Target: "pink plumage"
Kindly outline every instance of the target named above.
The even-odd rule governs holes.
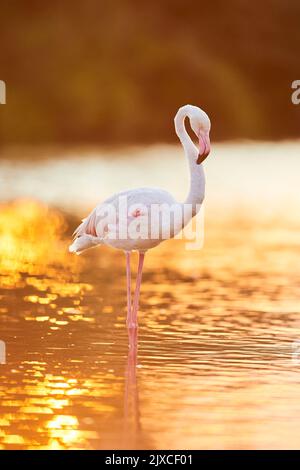
[[[86,249],[103,244],[122,250],[126,253],[127,297],[127,327],[136,328],[143,264],[146,251],[156,246],[166,238],[160,237],[155,237],[151,235],[155,231],[160,233],[165,229],[169,229],[170,239],[190,220],[185,219],[176,227],[165,227],[166,223],[159,219],[152,217],[152,208],[157,205],[166,209],[170,208],[176,205],[182,206],[186,204],[192,207],[191,217],[195,215],[204,199],[205,185],[205,178],[202,163],[210,151],[210,142],[209,138],[210,126],[210,121],[206,113],[199,108],[191,105],[180,107],[175,117],[175,129],[183,148],[188,161],[190,173],[190,190],[184,203],[178,203],[171,194],[166,191],[156,188],[142,188],[122,192],[114,195],[98,205],[82,222],[74,233],[74,240],[69,250],[74,253],[79,254]],[[132,251],[139,251],[139,261],[135,293],[132,302],[131,295],[130,255]],[[193,142],[186,130],[184,122],[187,117],[189,119],[191,127],[199,142],[198,148]],[[107,221],[104,215],[106,207],[112,208],[115,215],[113,222]],[[138,227],[143,236],[137,237],[132,237],[128,228],[130,224],[134,224],[134,228]],[[124,215],[120,210],[120,202],[126,199],[129,209]],[[167,223],[171,225],[171,219]]]

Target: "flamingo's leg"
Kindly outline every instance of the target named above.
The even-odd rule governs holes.
[[[138,273],[137,274],[136,286],[135,291],[132,310],[131,321],[129,325],[129,328],[137,328],[138,324],[137,319],[138,310],[139,306],[139,302],[140,290],[142,278],[143,262],[144,264],[145,253],[139,253]]]
[[[127,287],[127,319],[126,321],[127,327],[130,325],[131,321],[131,277],[130,258],[130,252],[126,252],[126,267]]]

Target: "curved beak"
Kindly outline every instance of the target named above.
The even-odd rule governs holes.
[[[199,154],[196,162],[197,164],[201,164],[206,158],[209,155],[210,151],[210,143],[209,134],[201,131],[199,135]]]

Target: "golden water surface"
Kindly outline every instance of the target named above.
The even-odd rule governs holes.
[[[56,149],[46,159],[38,149],[27,158],[24,149],[0,157],[0,363],[0,449],[99,449],[103,448],[196,449],[217,449],[300,448],[300,243],[299,238],[300,176],[300,142],[276,143],[214,144],[205,166],[207,185],[203,250],[187,250],[184,240],[169,240],[146,255],[140,306],[138,339],[135,335],[128,336],[125,325],[126,305],[125,259],[122,252],[103,247],[93,249],[78,257],[68,252],[72,231],[95,204],[119,190],[149,185],[165,188],[181,201],[187,192],[188,174],[180,146],[157,146],[139,149],[120,149],[113,154],[102,150],[61,152]],[[136,273],[137,260],[134,254],[134,269]]]
[[[18,449],[185,448],[189,449],[236,448],[296,448],[300,446],[300,362],[299,261],[299,227],[279,221],[254,223],[241,216],[220,222],[207,217],[205,248],[200,251],[187,251],[183,241],[168,241],[146,256],[139,317],[140,327],[137,339],[132,333],[129,338],[124,324],[126,311],[126,287],[124,254],[105,248],[92,249],[80,258],[67,253],[68,237],[75,224],[64,213],[32,200],[19,200],[1,205],[0,218],[0,339],[6,343],[6,364],[0,365],[0,449]]]

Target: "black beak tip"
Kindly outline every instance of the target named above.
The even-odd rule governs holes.
[[[204,158],[204,155],[199,154],[197,159],[196,162],[198,165],[201,164]]]
[[[198,165],[202,163],[206,158],[209,154],[209,152],[205,152],[202,154],[198,154],[198,158],[197,158],[196,162]]]

